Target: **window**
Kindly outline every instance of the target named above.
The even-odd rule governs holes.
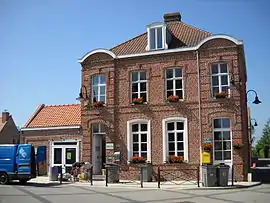
[[[187,119],[185,118],[178,117],[174,118],[171,118],[163,119],[163,160],[164,162],[168,160],[168,156],[172,155],[179,156],[183,156],[184,160],[188,160],[188,146],[187,125]]]
[[[94,124],[92,124],[92,132],[95,134],[105,134],[105,125],[98,123]]]
[[[131,160],[133,156],[140,156],[144,157],[149,161],[151,161],[151,149],[150,130],[150,121],[148,120],[141,119],[137,120],[127,121],[127,131],[128,129],[127,138],[128,160],[129,161]]]
[[[231,160],[231,138],[231,120],[228,118],[222,118],[218,119],[214,119],[213,123],[214,143],[214,160],[218,161]]]
[[[149,38],[150,44],[150,50],[159,49],[163,49],[164,47],[164,42],[163,44],[164,39],[162,38],[164,38],[163,33],[163,27],[156,27],[154,28],[150,28],[149,31],[150,33],[149,34],[150,40]]]
[[[166,70],[166,98],[167,98],[171,95],[175,95],[179,96],[179,99],[183,99],[183,81],[182,72],[182,68],[170,68]]]
[[[132,72],[132,102],[134,98],[138,98],[142,97],[144,102],[148,101],[147,100],[147,87],[146,72]]]
[[[97,75],[92,77],[92,100],[93,102],[100,101],[104,101],[102,102],[106,103],[106,76],[104,75]]]
[[[226,63],[222,63],[218,64],[214,64],[211,66],[212,80],[212,95],[213,97],[217,94],[215,93],[224,92],[230,93],[229,92],[229,76],[228,67]]]

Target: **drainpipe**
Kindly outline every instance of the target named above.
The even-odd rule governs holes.
[[[202,161],[201,157],[202,151],[202,129],[201,112],[201,94],[200,79],[200,75],[199,58],[199,52],[200,51],[196,50],[196,54],[197,70],[197,76],[198,90],[197,88],[198,92],[198,102],[199,118],[199,134],[200,146],[199,144],[200,148],[200,165],[202,165]]]

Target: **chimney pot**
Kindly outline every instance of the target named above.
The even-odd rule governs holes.
[[[6,122],[6,120],[7,122],[10,116],[9,112],[5,111],[3,112],[2,113],[2,123]]]
[[[172,13],[164,14],[164,20],[165,24],[167,22],[177,21],[181,21],[181,14],[179,12],[176,12]]]

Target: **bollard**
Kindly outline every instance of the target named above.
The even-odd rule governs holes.
[[[60,172],[60,184],[62,184],[62,176],[63,178],[62,174],[63,176],[62,171],[62,166],[59,166]]]
[[[200,166],[198,166],[197,169],[197,186],[200,187]]]
[[[106,175],[105,182],[107,188],[108,185],[108,169],[106,167]]]
[[[234,186],[234,165],[232,165],[232,169],[231,174],[232,178],[231,176],[232,182],[232,186]]]
[[[158,178],[157,176],[158,182],[158,188],[160,188],[160,166],[158,166]]]
[[[140,171],[140,183],[142,189],[143,187],[143,168],[141,166]]]
[[[90,169],[90,181],[92,187],[93,184],[93,165]]]

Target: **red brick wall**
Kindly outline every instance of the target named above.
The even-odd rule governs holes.
[[[10,117],[4,127],[1,131],[0,136],[0,144],[13,144],[13,137],[16,144],[20,142],[20,135],[16,125],[15,125],[14,121],[12,117]],[[2,121],[2,120],[0,121],[1,123]]]
[[[88,160],[92,158],[91,149],[91,133],[90,124],[101,122],[107,126],[107,141],[112,140],[121,145],[121,151],[122,155],[121,164],[125,166],[127,155],[126,145],[127,143],[127,121],[134,119],[141,119],[145,118],[151,120],[151,130],[152,160],[153,164],[161,164],[163,160],[162,133],[162,119],[175,116],[184,117],[188,118],[189,164],[199,164],[200,160],[199,119],[198,92],[196,57],[195,52],[167,54],[161,56],[120,59],[103,61],[101,66],[97,63],[93,64],[89,62],[82,64],[82,80],[87,89],[91,91],[91,76],[97,74],[105,74],[108,76],[107,83],[107,105],[100,110],[96,109],[84,110],[82,107],[83,149],[83,159]],[[201,99],[202,138],[212,137],[212,119],[216,117],[230,117],[232,121],[232,125],[233,139],[238,139],[246,143],[246,138],[247,127],[245,124],[245,113],[246,109],[245,96],[245,68],[243,65],[243,58],[239,58],[240,53],[236,45],[226,40],[221,40],[217,39],[204,44],[199,51],[199,55]],[[211,97],[211,88],[210,65],[214,62],[228,62],[229,68],[230,76],[234,76],[235,81],[242,79],[242,87],[231,89],[231,98],[223,100],[216,100]],[[171,67],[177,66],[182,67],[184,80],[185,101],[177,104],[167,104],[165,101],[165,69]],[[148,105],[130,105],[130,72],[136,70],[146,70],[148,82]],[[246,160],[246,153],[239,156],[235,154],[233,162],[238,165],[236,172],[239,177],[246,178],[246,174],[243,168],[244,160]]]

